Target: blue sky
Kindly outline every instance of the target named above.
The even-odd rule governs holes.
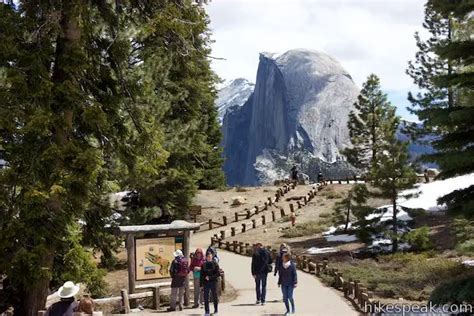
[[[282,52],[296,48],[305,48],[323,51],[335,57],[351,75],[359,88],[370,73],[376,73],[381,79],[382,87],[402,117],[412,120],[417,120],[405,110],[408,103],[406,99],[408,91],[416,91],[416,87],[405,73],[408,61],[413,58],[417,49],[413,35],[417,31],[425,35],[422,25],[425,0],[212,0],[207,8],[211,21],[214,42],[212,55],[225,60],[214,60],[212,66],[219,76],[226,80],[242,77],[254,82],[258,63],[258,54],[263,51]]]

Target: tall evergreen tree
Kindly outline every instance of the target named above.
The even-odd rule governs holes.
[[[379,143],[382,137],[382,125],[386,118],[387,109],[390,105],[385,94],[382,91],[380,87],[380,79],[374,74],[370,74],[363,86],[357,101],[354,105],[357,111],[350,111],[348,124],[350,139],[353,146],[346,149],[344,153],[351,164],[360,169],[367,172],[375,162],[377,156]]]
[[[351,215],[358,215],[361,213],[366,213],[367,209],[366,203],[369,196],[369,192],[365,184],[356,184],[348,191],[347,196],[340,201],[335,204],[334,211],[334,219],[336,224],[344,224],[344,232],[348,231]]]
[[[398,224],[397,215],[398,217],[397,200],[398,196],[401,191],[412,188],[416,181],[416,174],[409,162],[408,147],[408,143],[398,140],[396,136],[396,132],[398,128],[400,119],[395,114],[395,107],[390,107],[387,113],[386,119],[383,124],[382,133],[383,137],[379,149],[377,153],[376,162],[371,169],[371,182],[377,190],[372,194],[389,199],[390,199],[393,208],[392,227],[392,252],[398,251]]]
[[[447,178],[470,173],[474,171],[474,127],[472,123],[474,116],[474,70],[473,63],[474,49],[472,12],[474,5],[468,1],[454,1],[450,2],[435,0],[431,0],[426,3],[424,27],[432,34],[428,40],[424,41],[416,34],[417,45],[419,49],[414,62],[410,62],[407,72],[422,91],[416,97],[409,93],[409,99],[412,104],[411,109],[419,118],[423,122],[424,128],[421,132],[431,131],[439,137],[431,143],[437,152],[433,154],[423,156],[423,160],[437,163],[441,169],[440,178]],[[441,198],[438,202],[447,204],[451,212],[458,212],[470,216],[474,216],[474,185],[465,189],[456,191]]]
[[[43,307],[51,280],[59,282],[66,277],[83,282],[84,272],[91,268],[84,245],[103,247],[109,245],[104,227],[108,224],[111,211],[103,197],[114,189],[144,189],[160,187],[158,199],[149,204],[172,207],[188,205],[204,173],[221,167],[217,149],[219,135],[213,106],[215,77],[210,70],[208,58],[209,47],[208,20],[203,8],[190,0],[136,1],[104,1],[55,0],[47,2],[22,1],[0,5],[0,145],[4,150],[8,168],[0,170],[0,274],[6,275],[16,298],[15,313],[19,315],[34,315]],[[64,262],[74,262],[70,256],[82,257],[79,267],[64,267]],[[85,220],[86,224],[78,231],[77,223]]]

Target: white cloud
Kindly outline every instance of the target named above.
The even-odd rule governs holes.
[[[228,80],[240,77],[255,81],[258,62],[258,53],[262,51],[281,52],[295,48],[306,48],[324,51],[335,57],[349,72],[360,87],[367,77],[372,72],[380,76],[384,90],[406,95],[407,91],[415,89],[411,79],[405,73],[408,60],[413,59],[416,49],[413,36],[415,31],[423,31],[422,26],[425,0],[213,0],[208,7],[213,33],[213,56],[227,59],[213,61],[213,68],[222,78]]]

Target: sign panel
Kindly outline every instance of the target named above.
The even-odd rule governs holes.
[[[201,215],[202,213],[202,209],[201,205],[192,205],[189,210],[190,215]]]
[[[136,280],[138,281],[168,278],[170,277],[169,271],[172,262],[174,258],[173,253],[176,249],[182,249],[182,240],[176,240],[179,238],[171,237],[163,237],[161,238],[153,238],[135,239],[135,246],[136,270]]]

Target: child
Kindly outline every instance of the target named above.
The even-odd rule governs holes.
[[[291,305],[291,313],[295,313],[295,305],[293,297],[293,291],[295,287],[296,289],[297,283],[297,275],[296,268],[295,264],[290,261],[291,257],[289,253],[284,253],[282,257],[282,266],[280,267],[278,284],[281,288],[286,309],[286,314],[290,314],[290,303]]]

